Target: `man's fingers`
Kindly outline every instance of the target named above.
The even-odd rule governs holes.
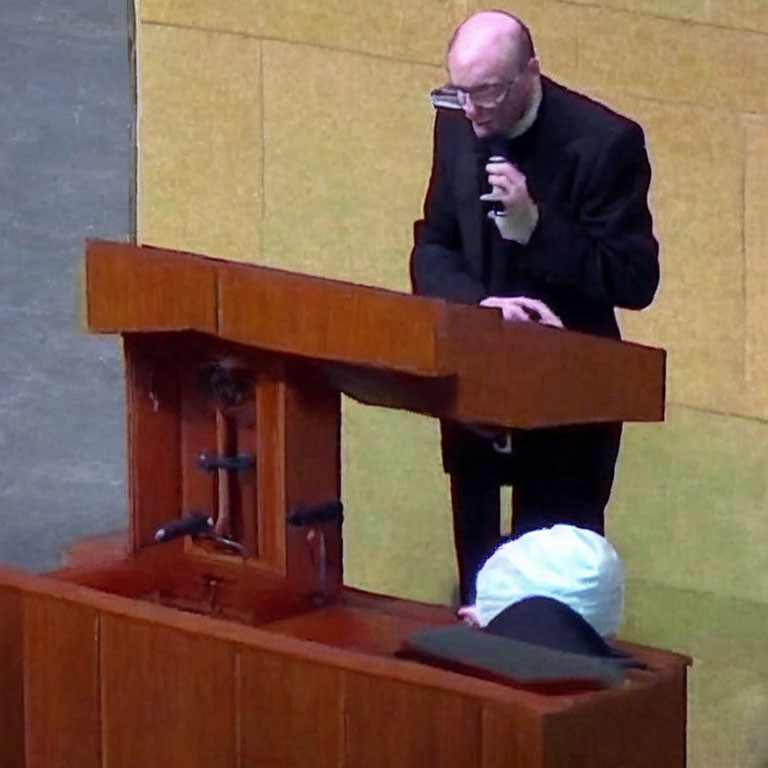
[[[510,305],[502,309],[504,317],[504,319],[509,321],[528,322],[536,322],[536,319],[529,314],[524,308],[516,305]]]
[[[485,168],[490,180],[494,178],[502,179],[510,182],[519,183],[525,180],[525,176],[516,168],[510,164],[504,164],[488,163]]]
[[[524,308],[517,303],[515,299],[504,297],[488,297],[480,302],[480,306],[501,309],[505,320],[515,320],[526,321],[530,319]]]
[[[563,328],[563,324],[559,317],[541,300],[528,297],[488,297],[480,302],[480,306],[497,308],[501,309],[504,319],[508,321],[531,322],[536,322],[554,327]]]
[[[480,619],[475,606],[473,605],[467,605],[459,608],[456,616],[469,626],[478,628],[481,626]]]
[[[559,328],[565,328],[560,318],[553,312],[547,308],[545,312],[542,312],[541,319],[540,323]]]
[[[491,173],[501,173],[508,176],[519,176],[523,174],[510,162],[488,162],[485,167],[486,172]]]
[[[541,300],[524,297],[517,297],[512,300],[520,306],[529,314],[531,320],[556,327],[563,328],[563,324],[559,317]]]

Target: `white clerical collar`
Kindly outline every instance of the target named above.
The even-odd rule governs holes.
[[[518,122],[514,125],[507,135],[511,139],[519,137],[529,130],[535,121],[542,101],[543,92],[540,77],[537,77],[531,92],[531,96],[529,104],[525,112]]]

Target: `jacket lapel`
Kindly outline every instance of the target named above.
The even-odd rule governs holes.
[[[481,280],[483,276],[483,222],[484,212],[483,205],[479,198],[482,192],[481,178],[485,180],[484,159],[478,153],[478,145],[470,128],[468,134],[462,137],[458,154],[454,189],[458,206],[458,215],[463,243],[463,250],[472,271]]]

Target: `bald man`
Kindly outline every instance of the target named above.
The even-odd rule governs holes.
[[[584,332],[619,338],[615,307],[641,309],[651,302],[659,281],[658,251],[647,201],[651,173],[642,130],[636,123],[542,76],[529,31],[518,18],[496,10],[471,16],[455,32],[448,49],[449,93],[457,109],[438,109],[435,125],[433,166],[422,219],[414,224],[415,242],[410,261],[414,292],[499,309],[507,322],[542,322]],[[604,510],[610,496],[621,433],[621,424],[570,427],[503,434],[471,425],[442,423],[443,466],[450,476],[461,602],[472,603],[476,571],[499,542],[500,485],[513,485],[512,536],[562,522],[604,533]]]

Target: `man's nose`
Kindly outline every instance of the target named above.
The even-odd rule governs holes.
[[[471,98],[472,97],[467,97],[463,106],[465,114],[470,120],[474,118],[477,114],[477,108]]]

